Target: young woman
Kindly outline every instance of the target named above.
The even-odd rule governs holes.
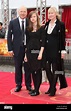
[[[44,53],[45,51],[46,63],[46,69],[45,67],[46,71],[47,77],[49,81],[50,86],[48,90],[48,91],[45,92],[45,94],[49,94],[50,96],[54,96],[56,92],[56,87],[57,79],[59,76],[60,84],[60,89],[62,88],[66,88],[67,86],[67,84],[64,73],[64,69],[62,69],[63,67],[63,59],[66,52],[65,51],[65,27],[64,23],[60,21],[60,15],[58,13],[56,8],[54,7],[50,7],[48,10],[48,20],[49,18],[48,22],[46,22],[45,26],[46,36],[45,45],[45,49]]]
[[[45,32],[44,28],[40,25],[39,18],[39,17],[36,11],[31,11],[29,14],[28,18],[29,20],[29,26],[27,32],[27,37],[28,37],[27,41],[28,39],[27,43],[27,47],[25,56],[24,60],[27,62],[28,62],[29,65],[31,70],[33,81],[34,86],[34,90],[29,93],[31,96],[35,96],[40,94],[39,90],[41,82],[42,82],[42,65],[41,67],[42,61],[42,57],[44,49],[45,41]]]

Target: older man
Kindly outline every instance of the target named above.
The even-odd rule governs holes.
[[[7,41],[8,45],[8,51],[10,52],[11,56],[15,57],[14,58],[15,68],[15,81],[16,85],[15,92],[19,92],[21,90],[22,86],[22,66],[24,58],[26,45],[27,38],[26,34],[27,36],[26,29],[27,25],[28,27],[28,19],[26,18],[27,14],[27,8],[25,6],[21,6],[18,10],[18,14],[19,16],[15,19],[10,21],[8,31]],[[31,70],[30,72],[29,67],[27,63],[24,63],[25,77],[25,81],[26,89],[30,91],[31,89],[32,91],[31,86]]]

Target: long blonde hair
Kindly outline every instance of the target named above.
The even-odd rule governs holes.
[[[56,18],[60,20],[61,18],[61,16],[57,10],[57,8],[52,6],[48,9],[48,12],[52,10],[56,13]]]
[[[31,21],[30,20],[31,16],[35,13],[37,17],[37,30],[41,27],[40,23],[40,19],[38,14],[36,10],[35,11],[31,11],[28,16],[29,23],[28,30],[32,31],[33,29],[33,25]]]

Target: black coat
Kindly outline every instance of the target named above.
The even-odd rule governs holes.
[[[61,51],[64,50],[65,50],[65,27],[64,23],[60,21],[57,19],[56,24],[56,25],[53,30],[51,34],[48,35],[47,33],[48,27],[50,21],[46,22],[45,27],[46,34],[45,45],[45,51],[44,49],[46,61],[50,60],[50,62],[52,58],[54,61],[58,61],[56,60],[61,59]]]
[[[61,52],[61,50],[65,50],[65,26],[64,23],[60,21],[57,19],[55,28],[53,29],[51,36],[53,37],[53,36],[56,36],[56,38],[55,39],[58,38],[58,52]],[[48,26],[50,21],[46,22],[46,24],[45,24],[45,31],[46,31],[46,40],[49,40],[47,39],[47,29],[48,29]],[[51,44],[53,44],[53,38],[52,37],[50,42],[51,42]],[[53,51],[53,47],[52,47],[52,51]],[[55,49],[57,48],[56,46]],[[57,34],[57,35],[54,34]],[[47,43],[45,44],[46,45]],[[55,43],[54,44],[55,45]],[[46,41],[47,42],[47,41]],[[49,42],[49,41],[48,41]],[[51,47],[50,48],[51,48]]]
[[[59,71],[64,71],[65,69],[64,69],[64,60],[63,59],[61,59],[61,52],[62,50],[65,50],[65,24],[62,21],[60,21],[57,19],[57,21],[56,21],[56,26],[55,26],[57,28],[53,29],[53,32],[54,32],[54,30],[57,32],[57,37],[58,37],[58,47],[55,47],[55,49],[57,49],[58,50],[58,55],[57,55],[55,61],[59,64],[57,64],[58,65],[58,69]],[[67,87],[67,82],[65,78],[65,71],[63,75],[62,74],[59,74],[59,80],[60,80],[60,89],[63,88]],[[47,35],[47,29],[48,29],[48,26],[50,21],[46,22],[46,24],[45,24],[45,31],[46,31],[46,35]],[[45,48],[45,51],[44,51],[44,58],[46,58],[45,60],[45,62],[47,61],[47,55],[49,53],[49,50],[48,53],[46,55],[46,48]],[[54,57],[54,51],[52,47],[52,51],[53,52],[52,55],[49,56]],[[52,40],[51,42],[53,42]],[[48,42],[50,42],[48,41]],[[46,47],[46,45],[45,46]],[[46,36],[47,37],[47,36]],[[45,43],[46,44],[46,43]],[[57,48],[58,48],[58,49]],[[46,63],[45,63],[46,64]]]

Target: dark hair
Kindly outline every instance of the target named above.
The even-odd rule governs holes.
[[[1,27],[3,24],[1,21],[0,23]]]
[[[28,30],[32,31],[33,29],[33,28],[32,24],[30,20],[31,16],[35,13],[37,17],[37,31],[39,29],[41,25],[40,26],[40,21],[39,16],[36,10],[32,11],[31,11],[28,16],[29,23]]]

